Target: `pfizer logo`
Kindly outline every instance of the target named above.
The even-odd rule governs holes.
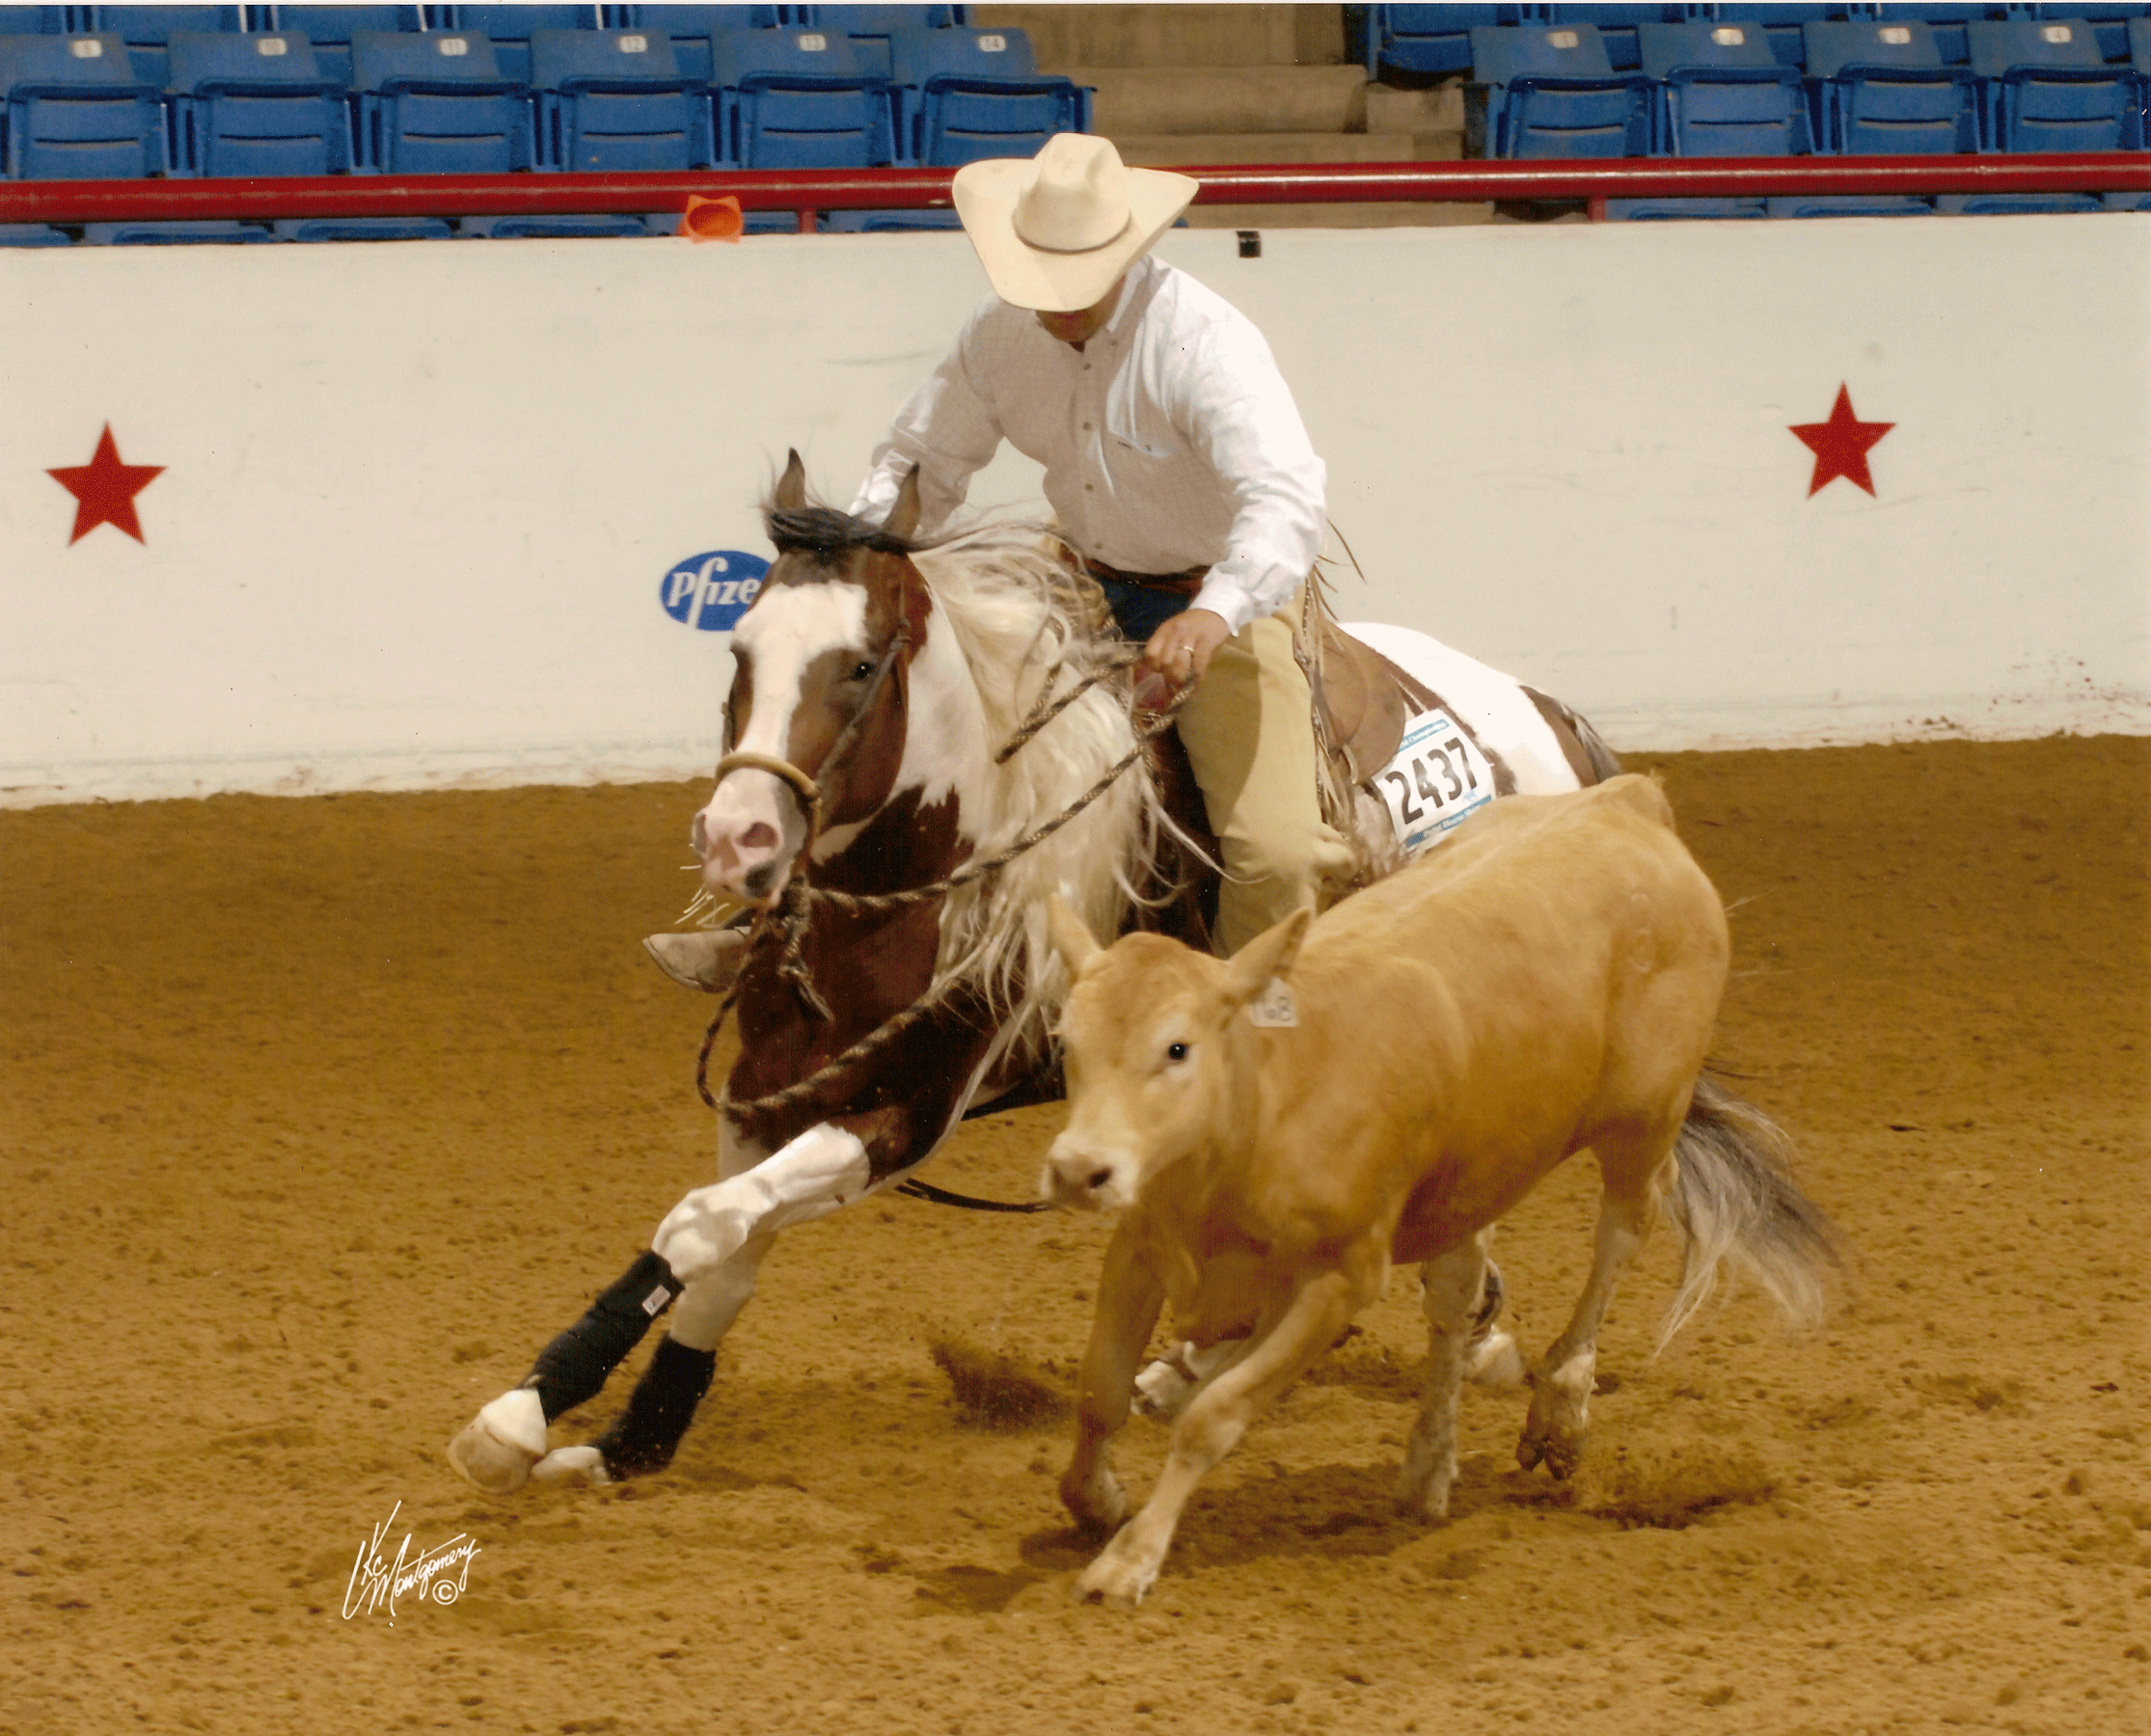
[[[670,569],[661,584],[661,600],[666,611],[680,623],[707,632],[729,632],[760,590],[769,563],[756,556],[739,551],[717,551],[695,556]]]

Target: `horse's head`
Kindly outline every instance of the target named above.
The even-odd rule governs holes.
[[[878,527],[806,501],[803,467],[795,450],[764,514],[778,557],[733,635],[735,673],[725,711],[725,748],[712,798],[693,822],[692,838],[712,894],[773,909],[803,852],[818,835],[870,818],[890,796],[904,752],[912,657],[923,642],[932,600],[909,555],[920,513],[915,474],[906,479],[885,523]]]

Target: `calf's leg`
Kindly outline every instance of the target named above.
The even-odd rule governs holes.
[[[1457,1425],[1460,1386],[1472,1350],[1476,1316],[1482,1305],[1490,1228],[1458,1247],[1422,1265],[1423,1308],[1429,1326],[1429,1359],[1421,1409],[1406,1450],[1398,1498],[1402,1509],[1432,1519],[1444,1518],[1457,1467]]]
[[[1567,1478],[1579,1463],[1587,1435],[1588,1402],[1594,1383],[1596,1336],[1623,1270],[1647,1238],[1665,1181],[1670,1179],[1671,1135],[1655,1142],[1656,1155],[1629,1161],[1630,1151],[1598,1150],[1604,1183],[1595,1234],[1593,1264],[1569,1323],[1534,1370],[1535,1394],[1516,1451],[1517,1462],[1528,1471],[1542,1462],[1556,1478]]]
[[[1322,1355],[1366,1297],[1344,1270],[1318,1273],[1301,1286],[1274,1325],[1259,1334],[1246,1354],[1210,1381],[1189,1403],[1175,1426],[1170,1453],[1149,1501],[1081,1576],[1076,1588],[1079,1595],[1129,1607],[1138,1603],[1157,1578],[1181,1514],[1203,1476],[1235,1446],[1249,1423]]]
[[[1101,1278],[1096,1311],[1082,1369],[1075,1448],[1059,1490],[1062,1502],[1077,1523],[1091,1530],[1111,1531],[1125,1520],[1129,1506],[1126,1496],[1106,1458],[1110,1439],[1127,1421],[1138,1364],[1161,1310],[1164,1290],[1153,1272],[1138,1256],[1125,1221],[1108,1245]]]

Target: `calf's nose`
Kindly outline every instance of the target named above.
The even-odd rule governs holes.
[[[1113,1166],[1099,1153],[1079,1142],[1071,1141],[1064,1133],[1048,1151],[1042,1177],[1042,1197],[1056,1206],[1080,1209],[1099,1209],[1103,1195],[1114,1179]]]

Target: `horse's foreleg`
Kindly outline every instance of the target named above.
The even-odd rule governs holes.
[[[871,1180],[865,1148],[854,1134],[822,1123],[755,1166],[687,1196],[663,1221],[649,1250],[596,1300],[582,1319],[549,1344],[522,1386],[489,1402],[449,1447],[449,1461],[479,1489],[502,1494],[520,1486],[547,1454],[546,1424],[594,1396],[613,1368],[631,1352],[657,1315],[700,1279],[714,1279],[698,1311],[702,1322],[667,1339],[646,1375],[649,1441],[668,1430],[675,1444],[708,1382],[716,1338],[746,1299],[759,1255],[732,1274],[730,1290],[717,1275],[755,1238],[826,1214],[862,1194]],[[556,1472],[591,1473],[596,1460],[585,1451],[553,1462]]]

